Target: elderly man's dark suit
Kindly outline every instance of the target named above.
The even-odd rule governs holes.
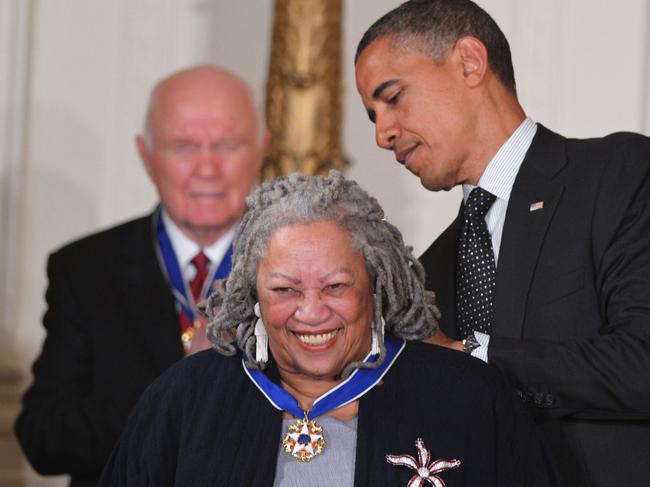
[[[571,486],[646,486],[650,477],[650,139],[634,134],[615,134],[601,139],[583,140],[566,139],[540,126],[515,181],[508,206],[497,267],[494,323],[489,348],[489,362],[502,371],[528,404]],[[448,335],[458,339],[454,316],[455,264],[459,225],[457,218],[420,258],[428,273],[427,287],[436,291],[443,316],[442,327]],[[542,201],[544,207],[536,210],[530,205]]]
[[[151,217],[144,217],[72,243],[51,255],[48,264],[49,285],[46,296],[48,307],[44,320],[47,336],[40,356],[34,365],[34,382],[23,399],[23,409],[16,423],[16,433],[25,453],[36,470],[45,474],[72,473],[72,486],[94,486],[130,412],[143,390],[159,375],[183,355],[174,300],[158,263],[153,242]]]

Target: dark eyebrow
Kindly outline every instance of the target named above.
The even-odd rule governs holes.
[[[280,277],[286,279],[295,284],[300,284],[301,280],[297,278],[289,276],[285,274],[278,272],[272,272],[269,277]]]
[[[379,84],[372,94],[372,99],[376,100],[380,98],[384,90],[396,83],[398,82],[398,79],[392,79],[383,82]]]

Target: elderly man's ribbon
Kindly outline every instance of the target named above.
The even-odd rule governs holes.
[[[159,206],[154,215],[154,227],[155,237],[154,241],[160,264],[172,288],[172,292],[181,313],[185,314],[191,323],[198,317],[198,310],[188,287],[188,283],[184,281],[178,261],[169,237],[165,228],[162,216],[162,210]],[[212,266],[201,291],[199,301],[206,298],[210,292],[215,281],[227,277],[230,273],[233,248],[232,243],[218,266]]]

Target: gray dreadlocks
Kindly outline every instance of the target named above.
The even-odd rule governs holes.
[[[305,224],[321,221],[333,221],[347,231],[354,245],[363,255],[374,291],[374,319],[372,325],[378,336],[382,336],[382,315],[386,324],[385,331],[406,340],[419,340],[430,337],[436,332],[440,316],[433,292],[424,290],[424,269],[412,254],[412,248],[404,245],[402,237],[397,228],[385,220],[383,211],[376,199],[368,195],[356,182],[346,179],[337,171],[331,171],[328,176],[307,176],[296,173],[280,177],[263,184],[246,200],[247,210],[240,223],[235,238],[231,274],[208,300],[206,310],[209,317],[208,336],[217,351],[224,355],[235,355],[237,347],[246,354],[248,367],[262,369],[266,364],[254,361],[256,340],[254,330],[257,319],[254,313],[254,306],[257,301],[256,278],[258,263],[263,259],[267,241],[276,230],[292,224]],[[380,358],[373,363],[351,362],[343,372],[343,378],[359,367],[376,367],[383,362],[386,350],[380,339]]]

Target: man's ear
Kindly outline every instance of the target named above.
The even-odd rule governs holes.
[[[456,44],[455,49],[458,53],[463,70],[463,78],[466,84],[470,87],[474,87],[480,85],[485,78],[488,68],[488,56],[486,46],[478,39],[471,36],[466,36],[459,39]]]
[[[138,153],[141,159],[149,177],[153,181],[152,175],[151,160],[151,155],[147,149],[145,140],[143,134],[138,134],[136,137],[136,145]]]

